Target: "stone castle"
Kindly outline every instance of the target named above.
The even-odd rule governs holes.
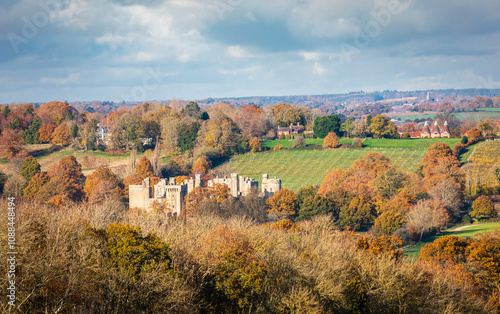
[[[141,185],[129,185],[129,207],[142,209],[150,211],[152,205],[155,201],[167,204],[168,208],[171,209],[173,215],[181,215],[184,197],[197,187],[202,187],[203,183],[200,175],[196,175],[194,179],[188,179],[180,184],[176,183],[175,178],[163,179],[152,188],[150,178],[144,179]],[[258,191],[258,184],[260,183],[252,178],[241,177],[237,173],[233,173],[229,177],[215,178],[207,182],[207,186],[211,187],[217,184],[222,184],[228,186],[233,197],[245,196],[251,193],[252,189]],[[269,179],[267,174],[263,174],[262,183],[261,195],[266,198],[270,197],[281,189],[281,179]]]

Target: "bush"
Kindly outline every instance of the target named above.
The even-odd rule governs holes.
[[[281,133],[281,135],[279,137],[280,140],[284,140],[286,137],[284,133]]]
[[[340,143],[338,139],[336,134],[333,132],[331,132],[325,137],[324,142],[324,146],[330,148],[336,148],[340,146]]]
[[[280,144],[276,144],[278,145],[273,146],[272,150],[283,150],[284,148],[284,146]]]
[[[409,133],[407,131],[405,134],[404,132],[403,139],[410,139],[411,137]]]
[[[293,148],[301,148],[306,147],[306,145],[305,138],[302,136],[297,136],[294,140],[292,147]]]
[[[468,142],[468,137],[467,136],[463,136],[461,140],[461,144],[466,145]]]
[[[352,145],[352,146],[356,148],[360,148],[363,147],[363,143],[361,139],[359,138],[355,138],[354,140],[353,138]]]

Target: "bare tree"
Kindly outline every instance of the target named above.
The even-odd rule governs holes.
[[[408,224],[420,233],[420,240],[422,240],[423,234],[431,230],[435,229],[440,228],[445,225],[448,220],[448,215],[441,202],[437,201],[425,200],[427,201],[420,201],[414,206],[410,210],[407,215]]]

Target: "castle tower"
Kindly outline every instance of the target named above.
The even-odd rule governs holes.
[[[277,179],[276,176],[273,180],[268,178],[268,174],[263,174],[262,181],[262,193],[263,197],[267,198],[272,196],[281,189],[281,179]]]

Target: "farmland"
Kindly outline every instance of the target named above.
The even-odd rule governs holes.
[[[327,173],[334,168],[348,168],[352,165],[354,161],[360,158],[366,153],[370,151],[380,152],[391,159],[394,165],[409,171],[415,171],[418,164],[425,154],[425,150],[420,149],[337,149],[335,150],[292,150],[268,152],[242,155],[232,159],[230,163],[231,170],[260,181],[262,173],[268,173],[270,177],[276,177],[281,178],[283,187],[296,191],[305,186],[310,185],[320,184]]]
[[[309,150],[296,150],[270,151],[259,153],[249,153],[232,158],[229,164],[231,171],[253,178],[261,182],[261,173],[267,173],[271,176],[281,178],[283,187],[296,191],[305,186],[310,185],[320,184],[327,173],[334,168],[349,168],[355,160],[359,159],[366,153],[370,151],[380,152],[391,159],[393,164],[407,171],[416,172],[419,163],[425,154],[427,148],[435,143],[442,142],[447,144],[451,147],[461,139],[413,139],[409,140],[395,139],[368,139],[364,141],[365,148],[361,149]],[[274,141],[264,141],[263,146],[270,148],[279,143],[285,147],[291,147],[293,140],[276,140]],[[311,145],[322,145],[322,139],[307,139],[306,144]],[[341,140],[341,143],[348,143],[352,140]]]
[[[473,154],[470,158],[470,163],[465,166],[464,170],[468,172],[473,179],[478,178],[481,183],[484,184],[494,186],[498,184],[495,178],[494,173],[495,169],[500,166],[500,141],[487,141],[489,142],[480,143],[477,147]]]

